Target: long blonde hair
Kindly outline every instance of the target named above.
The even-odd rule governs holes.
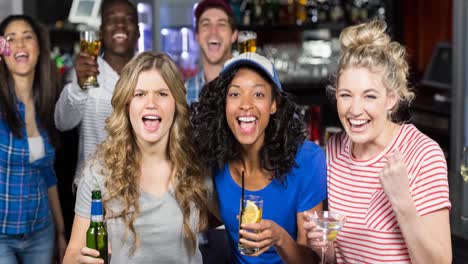
[[[409,105],[414,98],[414,94],[409,87],[408,82],[409,67],[407,61],[407,55],[404,47],[397,42],[391,41],[390,37],[386,32],[387,24],[383,21],[376,20],[345,28],[340,35],[340,41],[342,53],[338,65],[337,76],[335,77],[334,84],[328,88],[330,93],[334,95],[338,84],[340,74],[349,67],[363,67],[372,70],[383,70],[383,82],[388,91],[394,92],[398,97],[398,102],[391,111],[391,115],[397,112],[398,108],[404,103]]]
[[[189,142],[191,132],[185,93],[185,88],[179,72],[176,66],[168,56],[162,53],[152,52],[143,52],[129,62],[123,69],[112,99],[113,112],[106,122],[106,128],[108,132],[108,136],[102,145],[101,152],[103,163],[103,175],[106,175],[105,184],[107,194],[104,198],[104,206],[109,214],[122,218],[127,228],[125,234],[130,231],[134,237],[134,244],[132,248],[132,254],[139,246],[139,235],[135,232],[134,222],[139,214],[139,203],[140,191],[139,187],[140,169],[140,154],[129,118],[129,112],[128,107],[136,86],[138,78],[141,72],[157,69],[171,91],[176,103],[174,122],[169,133],[168,151],[167,155],[173,164],[174,172],[172,182],[176,199],[183,213],[183,226],[184,236],[189,243],[191,253],[195,252],[197,230],[192,230],[190,223],[190,215],[199,212],[198,219],[199,219],[198,228],[200,230],[206,227],[208,220],[207,198],[208,194],[204,184],[204,171],[195,159],[193,150]],[[122,210],[116,214],[106,206],[111,200],[118,200],[122,205]]]

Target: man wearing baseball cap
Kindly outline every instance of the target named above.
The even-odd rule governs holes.
[[[232,44],[236,41],[238,32],[236,28],[232,7],[225,0],[202,0],[197,6],[194,13],[196,20],[195,28],[196,32],[196,38],[202,54],[201,59],[202,65],[197,75],[186,81],[187,95],[187,101],[189,105],[193,102],[198,100],[201,89],[205,83],[210,81],[217,77],[222,68],[225,61],[232,57]]]

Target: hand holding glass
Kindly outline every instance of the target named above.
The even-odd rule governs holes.
[[[80,46],[81,52],[86,53],[92,56],[96,59],[99,54],[99,51],[101,46],[101,42],[100,38],[99,33],[98,31],[91,30],[88,30],[80,32]],[[99,86],[96,76],[89,76],[83,84],[83,89],[85,89]]]
[[[240,229],[240,225],[247,223],[249,224],[254,223],[258,223],[262,220],[263,202],[263,198],[259,196],[251,195],[245,195],[244,199],[241,199],[241,202],[243,202],[243,206],[241,204],[241,209],[243,208],[243,211],[241,211],[240,218],[239,231]],[[251,255],[256,253],[261,249],[248,247],[239,242],[238,244],[238,248],[241,254],[247,255]],[[241,237],[239,233],[239,240]]]
[[[314,230],[316,232],[322,232],[322,240],[324,243],[321,249],[321,254],[322,264],[326,263],[325,256],[326,251],[328,250],[329,242],[334,241],[336,238],[338,233],[344,225],[345,221],[345,217],[343,214],[327,211],[315,211],[309,214],[309,219],[314,222],[316,226]]]

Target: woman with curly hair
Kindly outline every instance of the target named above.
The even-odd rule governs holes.
[[[344,213],[348,219],[326,255],[328,263],[451,263],[451,243],[449,219],[449,210],[450,206],[446,162],[444,155],[438,144],[422,133],[413,125],[400,123],[397,113],[400,107],[410,103],[415,95],[409,90],[407,81],[408,71],[405,49],[399,43],[392,41],[386,32],[386,24],[382,21],[373,21],[346,28],[340,35],[342,53],[334,86],[330,87],[337,103],[337,112],[345,131],[330,138],[327,149],[328,202],[330,210]],[[315,225],[311,222],[306,224],[310,246],[319,253],[321,242],[316,239],[322,236],[321,232],[313,232]]]
[[[306,130],[297,107],[281,88],[273,64],[264,57],[254,53],[244,53],[227,61],[219,76],[203,88],[199,102],[192,105],[193,143],[196,147],[197,155],[206,167],[213,169],[221,220],[225,225],[228,235],[234,263],[280,263],[284,262],[303,263],[315,254],[306,247],[306,237],[303,227],[303,211],[322,210],[322,202],[326,197],[325,156],[321,148],[309,141],[305,140]],[[264,203],[261,222],[253,224],[242,224],[240,232],[238,217],[242,192],[242,180],[244,176],[245,194],[262,196]],[[246,246],[259,248],[258,252],[250,256],[242,255],[238,249],[239,242]],[[215,136],[207,138],[211,134]]]
[[[145,51],[133,59],[124,67],[112,99],[113,112],[106,122],[108,136],[96,153],[95,158],[88,163],[78,189],[76,211],[71,238],[65,257],[65,263],[99,263],[98,252],[85,247],[85,235],[90,222],[90,202],[91,191],[97,188],[103,192],[104,209],[112,255],[111,263],[152,263],[156,260],[162,263],[202,263],[201,255],[197,245],[196,234],[205,227],[208,221],[207,206],[208,187],[205,185],[204,172],[195,160],[189,140],[190,126],[183,82],[176,66],[166,54]]]

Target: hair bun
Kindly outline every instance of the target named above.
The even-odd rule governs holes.
[[[385,46],[389,44],[391,40],[386,31],[387,26],[385,21],[381,20],[375,20],[370,22],[348,27],[349,28],[344,29],[340,36],[341,50],[353,49],[361,46]]]

